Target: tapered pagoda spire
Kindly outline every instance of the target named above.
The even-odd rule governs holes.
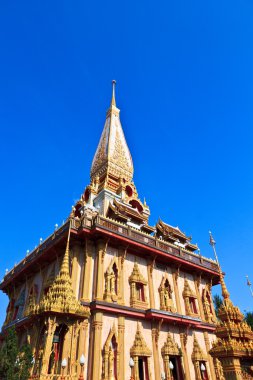
[[[43,295],[41,302],[37,305],[30,305],[30,309],[28,314],[40,314],[45,312],[58,313],[63,313],[75,315],[81,317],[88,317],[90,313],[88,308],[82,305],[75,295],[72,285],[72,281],[70,276],[69,267],[69,248],[71,227],[69,227],[67,242],[65,251],[61,265],[59,273],[55,278],[47,293]]]
[[[131,155],[124,135],[119,116],[120,110],[116,107],[115,90],[116,81],[112,80],[112,96],[110,106],[107,112],[105,124],[91,167],[91,180],[95,179],[105,187],[112,181],[115,183],[121,179],[128,181],[131,181],[133,176],[133,164]]]

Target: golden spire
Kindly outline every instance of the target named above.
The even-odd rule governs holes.
[[[106,115],[106,119],[103,131],[95,154],[93,160],[91,168],[91,180],[98,178],[100,185],[100,189],[106,187],[112,180],[118,183],[111,187],[116,189],[118,184],[122,178],[127,181],[131,181],[133,176],[133,164],[132,159],[124,134],[121,124],[119,115],[120,111],[116,106],[115,95],[115,87],[116,81],[112,80],[112,94],[111,103]]]
[[[67,242],[64,256],[62,262],[61,268],[60,271],[60,275],[65,275],[70,276],[69,271],[69,251],[70,233],[70,229],[69,227]]]
[[[32,314],[39,314],[44,312],[65,313],[75,315],[81,317],[88,317],[90,313],[88,308],[82,305],[77,299],[75,295],[73,290],[72,283],[69,271],[69,252],[70,234],[71,228],[69,224],[68,238],[65,251],[61,266],[59,273],[55,278],[47,293],[43,297],[40,303],[29,312]]]

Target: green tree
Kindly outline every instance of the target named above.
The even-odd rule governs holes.
[[[32,354],[31,349],[29,345],[23,345],[19,350],[17,337],[14,326],[8,330],[4,342],[0,350],[0,380],[28,380],[30,375],[30,369],[32,365]]]
[[[216,315],[217,319],[218,317],[218,312],[220,307],[223,303],[222,299],[219,295],[215,294],[213,297],[213,301]]]
[[[251,328],[253,331],[253,312],[245,312],[245,320],[246,322]]]

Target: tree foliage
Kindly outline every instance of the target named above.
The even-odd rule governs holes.
[[[245,320],[246,322],[251,328],[253,331],[253,312],[245,312]]]
[[[215,294],[213,297],[213,301],[216,315],[217,319],[218,317],[218,313],[219,309],[223,302],[222,299],[219,295]]]
[[[32,365],[32,354],[31,349],[29,345],[23,345],[19,350],[17,337],[14,326],[8,330],[8,331],[3,344],[0,350],[0,380],[28,380],[30,376],[30,369]]]

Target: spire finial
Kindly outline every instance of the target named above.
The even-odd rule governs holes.
[[[115,106],[116,107],[115,92],[116,80],[112,80],[112,94],[111,105]]]
[[[224,276],[221,269],[221,266],[220,266],[217,254],[215,247],[216,243],[212,235],[211,231],[209,231],[210,239],[210,244],[213,248],[214,253],[215,257],[219,270],[220,281],[222,290],[222,295],[224,299],[229,299],[230,295],[228,291],[224,280]]]
[[[67,274],[69,277],[69,250],[70,234],[70,225],[69,228],[68,234],[67,243],[64,256],[63,259],[60,271],[61,274]]]

